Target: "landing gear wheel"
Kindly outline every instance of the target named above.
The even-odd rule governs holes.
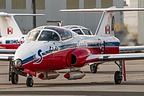
[[[94,64],[93,64],[91,66],[90,64],[90,69],[92,73],[97,73],[98,65]]]
[[[34,82],[33,83],[33,78],[29,78],[29,76],[26,81],[27,88],[28,87],[32,87]]]
[[[121,84],[122,78],[120,71],[116,71],[114,75],[114,78],[115,84]]]
[[[17,74],[14,72],[12,72],[11,75],[11,83],[14,84],[18,84],[19,79],[18,74]]]

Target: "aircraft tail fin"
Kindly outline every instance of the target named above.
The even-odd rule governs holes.
[[[103,12],[100,20],[96,30],[95,35],[106,36],[114,36],[114,26],[115,20],[114,15],[110,12]]]
[[[144,8],[116,8],[115,6],[113,7],[107,8],[93,9],[71,9],[61,10],[59,11],[66,12],[102,12],[102,15],[97,28],[95,34],[95,35],[108,36],[113,36],[114,34],[114,28],[115,18],[113,13],[115,12],[130,11],[144,11]]]
[[[15,37],[22,36],[23,35],[17,23],[14,18],[14,16],[31,16],[44,15],[42,14],[11,14],[3,12],[0,12],[0,33],[2,37],[8,36],[12,37],[10,36]]]

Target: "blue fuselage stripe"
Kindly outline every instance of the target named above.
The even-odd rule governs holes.
[[[93,47],[94,48],[102,46],[109,47],[116,47],[120,45],[120,43],[118,42],[105,42],[105,44],[104,42],[101,46],[100,43],[87,43],[87,46],[84,47]],[[60,50],[63,50],[69,48],[75,48],[80,47],[76,44],[78,43],[74,43],[72,44],[67,44],[59,46],[58,46]],[[36,59],[36,54],[33,55],[23,60],[22,63],[25,64]],[[45,56],[51,53],[53,51],[49,50],[46,50],[48,51],[45,51],[41,53],[43,55],[41,56]]]

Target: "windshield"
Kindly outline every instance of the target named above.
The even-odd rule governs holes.
[[[92,35],[90,31],[86,29],[82,29],[86,36],[87,35]]]
[[[39,30],[36,30],[29,32],[27,36],[27,40],[30,41],[35,41],[36,40],[38,36],[40,31]]]
[[[38,41],[59,41],[60,40],[58,35],[54,32],[46,30],[43,30],[40,35],[38,39]]]
[[[34,40],[43,41],[55,41],[66,40],[72,38],[72,34],[71,31],[67,30],[64,28],[59,27],[55,26],[40,26],[42,27],[38,27],[29,32],[27,36],[27,40],[30,41],[36,41]]]
[[[75,29],[71,30],[73,31],[80,35],[84,35],[81,31],[80,29]]]
[[[58,33],[61,37],[62,40],[64,40],[68,39],[72,37],[72,35],[70,31],[59,27],[45,27],[45,29],[50,29],[55,31],[58,32]]]

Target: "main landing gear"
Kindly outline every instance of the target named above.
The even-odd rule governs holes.
[[[124,60],[119,60],[121,61],[116,62],[118,61],[115,61],[115,64],[117,64],[119,68],[119,71],[116,71],[114,75],[114,80],[115,84],[121,84],[123,78],[124,76],[124,81],[126,81],[126,75],[125,64]],[[90,67],[90,71],[93,73],[97,73],[98,65],[102,64],[100,63],[93,63],[95,64],[91,64]]]
[[[120,71],[116,71],[114,75],[114,78],[115,84],[121,84],[122,80],[122,76]]]
[[[30,75],[27,77],[26,83],[27,87],[32,87],[34,83],[33,77]]]
[[[126,81],[126,71],[125,71],[125,63],[124,60],[119,61],[119,63],[115,62],[115,64],[117,64],[119,68],[120,71],[116,71],[114,75],[114,82],[115,82],[115,84],[121,84],[123,78],[123,75],[124,75],[124,81]],[[124,74],[123,74],[124,73]]]
[[[97,73],[98,65],[101,63],[93,63],[95,64],[91,64],[90,67],[90,71],[93,73]]]

